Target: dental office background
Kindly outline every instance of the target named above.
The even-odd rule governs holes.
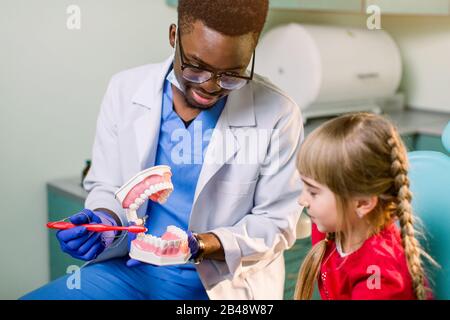
[[[44,227],[48,219],[46,184],[55,179],[80,176],[86,160],[90,158],[98,111],[108,81],[112,75],[127,68],[162,61],[173,51],[168,42],[169,23],[176,22],[176,8],[163,0],[38,0],[0,0],[0,137],[1,141],[0,190],[0,299],[15,299],[27,292],[50,281],[50,271],[48,230]],[[450,1],[443,0],[334,0],[303,0],[293,1],[273,0],[265,31],[280,25],[292,22],[365,28],[370,15],[365,12],[368,4],[378,3],[382,6],[381,28],[389,33],[400,47],[403,69],[400,90],[404,93],[407,107],[450,117],[450,16],[449,11]],[[78,22],[73,20],[74,14],[80,17]],[[390,9],[383,14],[383,6]]]

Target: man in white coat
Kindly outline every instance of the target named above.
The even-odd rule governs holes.
[[[268,12],[268,0],[179,0],[177,25],[170,25],[169,40],[176,53],[163,63],[144,66],[122,72],[112,78],[101,106],[93,150],[92,166],[85,181],[85,187],[89,194],[83,211],[69,218],[75,224],[98,222],[114,225],[128,225],[126,214],[114,196],[118,188],[137,173],[151,166],[164,164],[172,167],[174,191],[165,205],[148,202],[138,210],[138,217],[148,217],[146,226],[152,234],[161,234],[169,224],[194,232],[195,264],[160,267],[127,260],[128,244],[122,237],[113,242],[102,234],[89,232],[82,226],[58,232],[57,236],[64,251],[79,259],[90,261],[82,270],[81,289],[69,290],[66,285],[67,278],[61,278],[27,295],[23,299],[282,299],[285,273],[283,251],[293,245],[296,238],[295,231],[300,212],[296,199],[300,193],[301,184],[295,166],[296,156],[303,138],[303,128],[299,107],[286,95],[266,80],[254,74],[255,49]]]

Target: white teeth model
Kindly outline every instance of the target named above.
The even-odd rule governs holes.
[[[172,183],[166,182],[164,183],[160,183],[152,186],[148,189],[145,190],[135,201],[135,206],[132,208],[130,204],[130,209],[132,209],[137,210],[143,203],[141,200],[144,200],[144,202],[153,194],[164,190],[166,191],[162,194],[161,194],[158,200],[159,204],[163,204],[167,201],[173,187]]]
[[[126,211],[126,215],[129,222],[133,222],[137,225],[145,225],[145,219],[139,218],[137,214],[138,210],[149,198],[161,204],[165,203],[168,199],[174,188],[170,180],[171,176],[171,172],[170,167],[162,165],[144,170],[133,177],[116,192],[115,197]],[[187,262],[191,256],[189,247],[187,241],[187,234],[181,229],[174,226],[169,226],[162,238],[156,237],[149,234],[138,234],[135,240],[131,242],[130,250],[129,254],[131,258],[144,262],[156,265],[170,265],[183,264]],[[157,183],[153,182],[160,181]]]
[[[179,239],[183,240],[187,240],[187,234],[182,230],[175,226],[169,226],[168,229],[168,231],[176,235]]]
[[[160,192],[164,194],[165,198],[161,198],[161,194],[155,197],[151,197],[160,203],[164,203],[173,190],[173,185],[170,181],[171,174],[171,170],[169,166],[161,165],[146,169],[140,172],[125,183],[115,194],[116,199],[120,202],[123,208],[132,212],[126,214],[129,222],[133,222],[136,224],[143,224],[143,219],[138,218],[136,211],[153,195]],[[139,190],[140,195],[135,198],[135,193],[130,193],[134,190]],[[157,181],[160,181],[148,187],[146,186]],[[157,176],[155,180],[154,176]]]
[[[148,234],[140,234],[136,239],[131,242],[130,253],[129,252],[130,258],[155,265],[170,265],[183,264],[187,262],[191,256],[187,241],[187,234],[182,230],[174,226],[168,226],[166,232],[161,238]],[[178,239],[173,239],[175,237]]]

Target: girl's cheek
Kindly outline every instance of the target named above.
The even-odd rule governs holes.
[[[335,232],[337,227],[337,217],[333,211],[330,211],[330,212],[327,223],[327,228],[330,230],[327,232]]]
[[[336,228],[336,215],[335,211],[332,206],[331,207],[326,198],[317,198],[315,202],[316,206],[315,207],[316,219],[316,223],[321,232],[335,232]]]

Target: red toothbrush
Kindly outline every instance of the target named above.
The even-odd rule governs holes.
[[[61,221],[59,222],[51,222],[47,223],[47,227],[51,229],[57,229],[64,230],[72,228],[77,226],[81,226],[85,227],[89,231],[97,232],[116,231],[126,231],[134,233],[142,233],[147,231],[147,228],[143,226],[138,226],[134,225],[126,227],[112,226],[101,224],[91,224],[75,225],[68,222]]]

